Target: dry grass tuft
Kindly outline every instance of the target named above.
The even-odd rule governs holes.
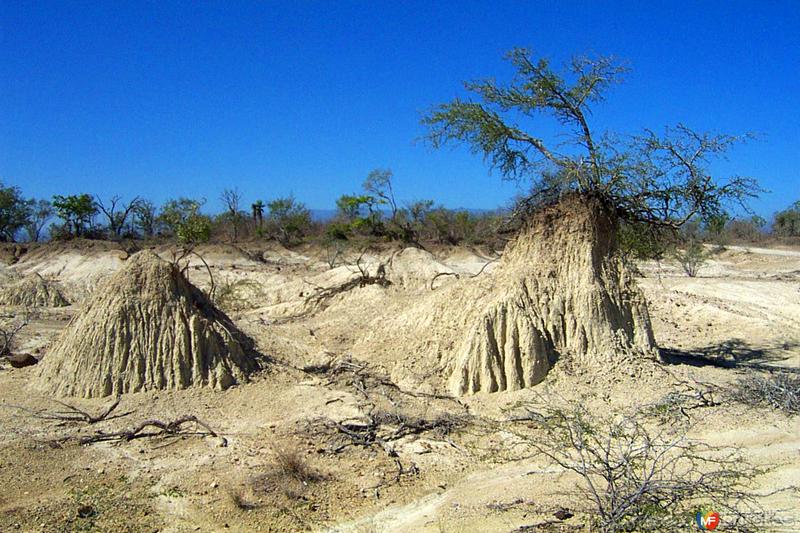
[[[252,477],[249,484],[252,491],[256,494],[281,494],[290,500],[303,499],[305,492],[310,485],[328,479],[309,464],[302,452],[298,449],[274,448],[274,459],[265,472]]]
[[[313,482],[322,480],[324,478],[308,464],[304,456],[296,449],[286,450],[288,449],[276,449],[276,453],[275,464],[282,476],[292,478],[306,485]]]

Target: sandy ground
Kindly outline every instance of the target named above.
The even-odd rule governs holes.
[[[385,250],[363,257],[362,267],[369,269],[393,257],[387,276],[393,285],[356,288],[310,309],[306,299],[320,287],[332,287],[359,275],[352,254],[331,265],[326,250],[215,246],[201,251],[213,272],[218,302],[274,362],[250,382],[221,392],[202,389],[125,395],[110,418],[95,424],[46,419],[46,415],[65,409],[51,399],[35,396],[28,387],[36,368],[0,369],[0,531],[176,531],[473,531],[504,532],[551,519],[554,510],[575,504],[569,494],[576,481],[542,457],[518,452],[521,435],[506,419],[512,406],[551,398],[580,403],[600,413],[619,412],[656,401],[694,381],[722,389],[742,376],[775,368],[800,369],[800,250],[731,247],[713,257],[696,278],[688,278],[675,263],[642,263],[639,284],[646,294],[656,336],[665,363],[593,377],[556,367],[543,383],[531,390],[456,398],[425,394],[393,375],[391,364],[363,345],[375,322],[397,314],[428,292],[436,275],[435,288],[472,275],[492,276],[494,256],[479,250],[450,249],[431,254],[417,250]],[[800,424],[796,418],[771,410],[726,402],[691,411],[689,436],[709,444],[739,447],[746,461],[772,469],[754,481],[763,493],[791,487],[800,477]],[[20,333],[17,349],[40,357],[100,281],[121,266],[128,252],[119,247],[96,245],[88,249],[38,248],[11,264],[0,265],[0,284],[34,271],[61,285],[72,306],[30,310],[30,324]],[[130,428],[147,419],[171,420],[193,414],[222,436],[208,436],[200,429],[183,435],[80,445],[78,437]],[[337,427],[363,428],[377,413],[384,416],[379,435],[393,434],[405,420],[448,420],[450,424],[402,437],[386,447],[347,445]],[[798,492],[786,489],[763,500],[766,508],[781,512],[775,531],[798,531]],[[100,413],[113,399],[80,400],[60,399],[89,412]],[[207,289],[211,283],[205,267],[196,261],[189,271],[191,281]],[[23,309],[5,308],[5,321],[21,316]]]

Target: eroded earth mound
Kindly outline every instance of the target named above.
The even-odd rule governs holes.
[[[82,310],[56,340],[40,365],[35,387],[58,396],[97,397],[156,389],[180,389],[192,386],[205,386],[222,389],[246,379],[248,373],[259,366],[251,340],[238,330],[227,316],[215,307],[201,291],[188,282],[176,267],[148,250],[135,255],[97,290]]]
[[[20,306],[31,307],[60,307],[70,305],[57,285],[36,273],[32,273],[18,281],[11,283],[0,291],[0,305]]]
[[[364,345],[374,344],[377,337],[384,339],[383,345],[397,351],[395,377],[414,383],[406,375],[444,374],[449,392],[456,395],[521,389],[540,383],[557,360],[566,359],[582,368],[599,370],[632,357],[654,357],[654,339],[645,300],[616,251],[616,215],[599,200],[575,195],[535,213],[508,249],[493,275],[458,281],[436,291],[396,318],[385,322],[375,334],[365,339]],[[438,361],[436,369],[429,366],[431,361]]]

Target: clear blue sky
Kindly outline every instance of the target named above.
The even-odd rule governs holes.
[[[462,93],[461,80],[510,74],[502,55],[513,46],[526,46],[557,61],[582,53],[612,54],[628,62],[633,70],[593,117],[594,128],[630,132],[682,122],[694,128],[731,133],[758,132],[761,140],[735,150],[715,171],[755,176],[771,192],[753,204],[765,216],[800,198],[800,1],[465,2],[314,1],[230,2],[111,1],[89,2],[4,0],[0,6],[0,180],[21,187],[26,195],[39,197],[80,192],[145,196],[159,202],[177,195],[205,196],[214,210],[223,187],[239,187],[248,202],[292,193],[312,208],[330,208],[339,195],[357,190],[367,173],[378,166],[394,169],[396,194],[403,200],[432,198],[450,207],[491,208],[505,203],[515,192],[515,185],[490,176],[482,160],[465,149],[434,151],[414,140],[423,134],[419,113]]]

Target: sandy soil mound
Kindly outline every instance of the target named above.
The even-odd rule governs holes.
[[[155,389],[178,389],[199,385],[223,389],[245,379],[248,372],[257,368],[251,341],[235,327],[229,318],[211,304],[202,292],[188,282],[174,267],[151,252],[147,251],[135,255],[96,292],[82,311],[58,338],[41,363],[35,386],[45,392],[57,395],[93,397]]]
[[[122,249],[120,244],[103,241],[72,240],[63,242],[41,243],[34,246],[9,268],[14,272],[23,276],[38,274],[48,279],[57,279],[62,292],[72,304],[80,304],[89,297],[96,288],[102,286],[102,282],[123,266],[128,253]]]
[[[408,247],[394,254],[388,263],[386,277],[394,283],[410,288],[427,288],[438,274],[456,274],[453,269],[437,260],[431,253],[418,248]],[[439,286],[455,279],[455,276],[442,276],[436,281]]]
[[[615,252],[615,218],[598,200],[572,197],[538,213],[510,247],[493,273],[473,280],[463,279],[431,294],[396,318],[373,325],[375,333],[363,340],[356,348],[384,345],[395,363],[394,378],[407,382],[426,381],[425,375],[444,372],[448,377],[448,390],[455,395],[520,389],[540,383],[557,360],[564,358],[580,368],[603,370],[630,357],[653,356],[654,339],[645,300]]]
[[[7,305],[33,307],[60,307],[69,305],[69,303],[55,283],[45,279],[37,273],[32,273],[20,280],[0,289],[0,305]]]

